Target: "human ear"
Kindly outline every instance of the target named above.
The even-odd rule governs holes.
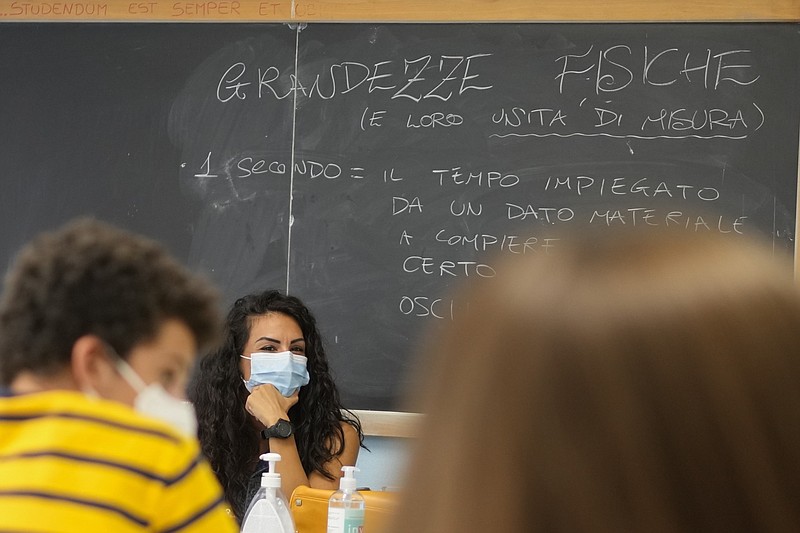
[[[110,389],[117,380],[113,369],[109,363],[104,341],[95,335],[84,335],[76,340],[72,347],[71,356],[71,370],[74,382],[80,391],[92,391],[104,397],[108,397],[105,392]]]

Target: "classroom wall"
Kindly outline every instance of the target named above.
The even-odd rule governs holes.
[[[365,447],[360,450],[357,466],[360,470],[357,477],[359,487],[368,487],[373,490],[385,490],[400,487],[403,480],[404,470],[407,464],[422,415],[416,413],[358,410],[349,412],[356,415],[361,423],[365,437]]]
[[[357,475],[359,487],[368,487],[373,490],[389,490],[397,488],[402,485],[405,467],[409,457],[409,452],[413,441],[408,438],[389,437],[367,436],[364,443],[367,448],[360,451],[357,466],[360,470]]]

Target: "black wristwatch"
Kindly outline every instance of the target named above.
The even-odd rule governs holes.
[[[294,428],[291,422],[281,418],[273,425],[262,430],[261,431],[261,435],[262,439],[277,438],[286,439],[294,433]]]

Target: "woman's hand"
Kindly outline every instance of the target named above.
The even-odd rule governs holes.
[[[264,384],[256,387],[248,397],[245,406],[247,411],[266,427],[268,427],[276,423],[279,418],[288,419],[288,410],[297,403],[299,396],[299,391],[288,397],[284,397],[272,384]]]

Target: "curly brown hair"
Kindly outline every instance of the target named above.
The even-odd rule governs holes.
[[[91,218],[79,218],[54,231],[42,233],[21,250],[6,277],[4,294],[0,303],[0,383],[7,385],[21,372],[26,370],[47,375],[60,371],[69,363],[72,346],[79,337],[88,334],[97,335],[116,348],[124,358],[135,344],[153,338],[165,319],[178,319],[188,326],[200,347],[207,347],[218,338],[220,326],[217,292],[208,281],[192,273],[173,258],[162,245],[152,240]]]

